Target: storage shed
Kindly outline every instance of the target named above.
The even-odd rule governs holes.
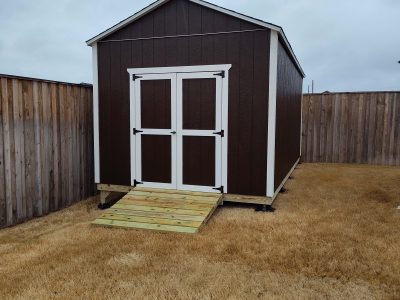
[[[229,201],[270,205],[299,161],[301,136],[301,107],[303,71],[281,27],[246,16],[201,0],[160,0],[86,42],[93,50],[94,128],[95,178],[99,190],[124,192],[134,187],[143,187],[204,192],[222,192],[225,200]]]

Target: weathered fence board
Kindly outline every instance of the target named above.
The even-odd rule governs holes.
[[[94,195],[95,191],[93,165],[92,98],[92,87],[88,85],[80,85],[3,75],[0,76],[0,228],[18,223],[66,207],[72,203]]]
[[[366,92],[364,93],[341,93],[307,94],[303,96],[302,159],[305,162],[357,163],[400,166],[400,92]]]

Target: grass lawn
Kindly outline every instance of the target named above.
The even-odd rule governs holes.
[[[15,298],[77,298],[198,299],[313,298],[400,299],[400,210],[396,209],[400,204],[400,168],[342,165],[302,164],[287,185],[288,193],[280,195],[274,205],[277,209],[275,213],[258,213],[250,206],[229,205],[220,207],[200,233],[193,235],[98,227],[89,224],[102,212],[96,209],[97,199],[89,199],[57,213],[0,231],[0,299]]]

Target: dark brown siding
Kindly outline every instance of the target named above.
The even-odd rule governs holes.
[[[302,88],[302,77],[295,65],[290,58],[280,41],[278,47],[277,95],[276,141],[275,153],[275,189],[280,185],[299,157],[300,155],[301,106]]]
[[[265,195],[267,134],[269,54],[269,46],[270,30],[236,33],[206,36],[198,36],[116,42],[100,42],[98,46],[99,70],[100,124],[100,170],[102,183],[130,185],[130,140],[129,117],[129,81],[127,68],[218,64],[232,64],[229,86],[229,124],[228,187],[229,193],[256,195]],[[182,34],[234,31],[238,30],[257,29],[257,26],[194,4],[187,1],[173,0],[134,23],[109,36],[105,40],[158,36],[172,36]]]
[[[194,34],[224,32],[231,30],[252,29],[259,29],[260,27],[254,24],[235,18],[196,4],[186,0],[172,0],[153,12],[148,14],[131,24],[123,28],[104,38],[104,41],[114,40],[144,38]],[[228,24],[233,22],[237,25],[230,29]],[[147,44],[154,43],[149,40]]]

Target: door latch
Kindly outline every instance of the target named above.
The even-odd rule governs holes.
[[[172,131],[171,134],[176,134],[176,131]]]

